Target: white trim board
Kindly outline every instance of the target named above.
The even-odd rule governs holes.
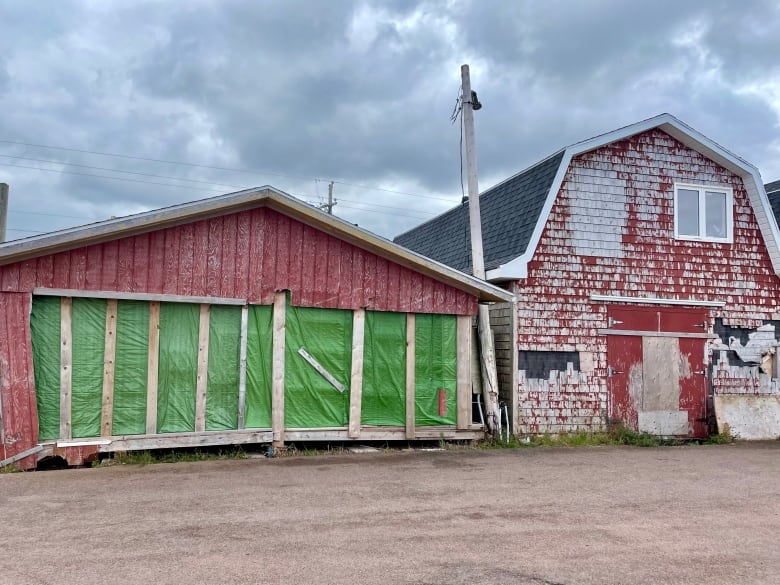
[[[615,302],[641,304],[641,303],[652,304],[659,304],[683,306],[713,307],[718,308],[726,306],[726,301],[710,301],[686,299],[675,299],[652,297],[635,297],[592,294],[590,300],[598,302]]]
[[[658,128],[689,147],[714,161],[742,178],[770,257],[774,271],[780,276],[780,231],[769,203],[759,171],[756,167],[726,149],[668,113],[660,115],[569,146],[565,150],[560,166],[552,184],[528,245],[524,253],[497,268],[487,271],[486,277],[489,282],[497,282],[523,279],[528,277],[527,265],[534,255],[549,216],[573,157],[652,129]]]

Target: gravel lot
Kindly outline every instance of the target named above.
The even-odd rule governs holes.
[[[0,475],[0,584],[236,584],[240,583],[331,584],[641,584],[780,584],[780,442],[757,444],[655,448],[540,448],[496,451],[389,452],[113,467]]]

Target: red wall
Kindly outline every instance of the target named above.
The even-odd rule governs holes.
[[[350,309],[363,308],[387,311],[473,315],[477,306],[476,297],[427,277],[301,223],[273,210],[263,208],[237,213],[105,243],[80,248],[11,265],[0,267],[0,291],[29,292],[35,287],[244,298],[252,303],[271,304],[276,290],[292,290],[292,303],[301,306]]]
[[[598,328],[607,328],[607,304],[592,302],[589,295],[649,296],[727,302],[725,308],[711,311],[710,318],[723,317],[725,324],[750,328],[761,325],[763,319],[777,318],[780,282],[774,271],[741,178],[659,130],[652,130],[573,158],[532,261],[528,264],[528,277],[512,285],[517,297],[519,350],[587,352],[592,358],[593,370],[560,376],[556,382],[519,380],[519,416],[530,432],[556,432],[588,427],[588,420],[602,420],[606,405],[606,337],[597,333]],[[729,185],[734,191],[734,244],[674,240],[673,184],[677,182]]]

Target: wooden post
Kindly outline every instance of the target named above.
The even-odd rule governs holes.
[[[0,183],[0,243],[5,242],[6,240],[7,214],[8,207],[9,189],[8,184],[4,183]]]
[[[104,346],[104,371],[102,395],[101,428],[101,436],[109,438],[112,434],[114,385],[115,362],[116,350],[116,339],[118,304],[117,299],[111,299],[106,302],[107,309],[106,314],[105,343]]]
[[[471,240],[473,275],[480,279],[485,280],[481,219],[475,148],[473,112],[475,94],[471,91],[469,66],[464,64],[461,68],[462,86],[461,97],[467,167],[469,204],[469,220]],[[483,378],[483,391],[486,422],[490,431],[494,432],[498,425],[500,413],[498,407],[498,387],[493,340],[490,326],[488,306],[479,304],[478,322]]]
[[[411,313],[407,315],[406,348],[406,439],[414,439],[416,435],[415,420],[415,360],[416,356],[415,347],[415,337],[416,333],[415,320],[415,315]]]
[[[519,358],[517,342],[518,338],[518,328],[517,307],[514,301],[509,304],[511,315],[511,334],[512,336],[511,349],[512,354],[511,365],[512,370],[511,381],[510,407],[512,410],[510,417],[511,423],[511,434],[517,434],[519,427],[519,391],[518,387],[519,379]]]
[[[61,319],[60,328],[61,336],[60,359],[61,363],[60,380],[60,439],[72,439],[71,413],[72,393],[72,299],[64,296],[61,300]]]
[[[245,425],[246,380],[247,354],[248,320],[248,305],[242,306],[241,319],[240,348],[239,381],[238,410],[238,430],[244,429]]]
[[[147,371],[147,398],[146,421],[146,434],[156,434],[157,430],[157,408],[158,386],[159,342],[160,301],[152,301],[149,305],[149,325],[148,348]]]
[[[468,429],[472,422],[472,411],[471,356],[471,343],[472,329],[470,316],[457,316],[457,429]]]
[[[196,399],[195,418],[195,432],[205,431],[206,421],[206,411],[208,371],[209,335],[210,311],[210,305],[201,303],[200,308],[199,335],[197,373]]]
[[[273,314],[272,357],[272,437],[274,448],[282,448],[284,444],[284,397],[285,382],[284,378],[285,358],[286,314],[287,294],[285,290],[275,293]]]
[[[361,427],[362,402],[363,359],[364,347],[365,309],[360,308],[353,312],[352,355],[350,390],[349,433],[349,437],[354,439],[360,437]]]

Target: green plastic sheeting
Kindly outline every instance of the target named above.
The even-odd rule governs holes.
[[[112,435],[137,435],[145,433],[146,423],[149,322],[149,303],[138,301],[124,301],[118,301],[117,311],[116,338],[112,430]]]
[[[157,429],[159,433],[186,432],[195,430],[195,412],[199,323],[199,305],[178,303],[160,303],[160,330],[159,349]]]
[[[72,438],[100,437],[104,367],[105,334],[107,301],[103,299],[73,298],[72,303],[72,391],[71,418]]]
[[[245,428],[271,428],[271,423],[272,350],[273,306],[249,305],[247,340],[246,386],[245,405]]]
[[[61,299],[56,297],[44,297],[34,296],[32,304],[31,327],[34,373],[39,424],[39,441],[59,439],[60,417],[60,337]]]
[[[241,306],[212,305],[210,309],[208,368],[207,373],[206,430],[234,430],[238,428],[238,403],[240,360]]]
[[[363,379],[361,424],[365,425],[384,426],[404,426],[406,406],[405,388],[406,340],[406,314],[398,313],[366,311],[365,318]]]
[[[349,391],[351,368],[352,312],[344,310],[303,308],[288,306],[286,316],[285,385],[285,427],[293,428],[343,427],[348,423]],[[299,354],[299,348],[304,348],[322,367],[344,386],[345,392],[340,392]]]
[[[415,423],[420,426],[437,425],[454,425],[456,421],[456,382],[457,358],[456,335],[456,317],[449,315],[416,314],[415,347],[416,360],[415,369]],[[439,391],[442,388],[446,390],[446,415],[439,417]]]

